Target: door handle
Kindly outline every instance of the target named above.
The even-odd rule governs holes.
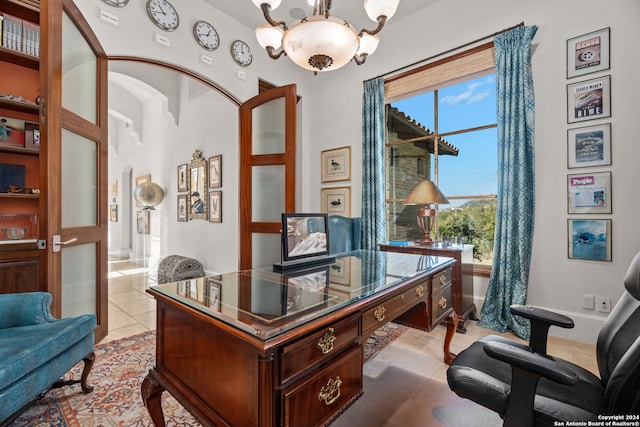
[[[61,236],[59,235],[54,235],[52,240],[52,252],[60,252],[61,248],[61,245],[65,245],[70,244],[77,241],[79,239],[75,237],[63,242],[61,242]]]

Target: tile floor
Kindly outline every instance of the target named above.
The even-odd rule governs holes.
[[[156,305],[155,300],[144,291],[150,286],[156,284],[156,271],[150,271],[127,260],[109,259],[109,334],[100,342],[106,342],[155,329],[156,315],[155,311]],[[430,333],[411,329],[403,334],[368,364],[375,361],[371,368],[382,369],[384,365],[395,365],[410,370],[419,364],[423,375],[442,381],[446,381],[446,366],[442,361],[442,349],[445,327],[440,327]],[[550,336],[547,353],[573,362],[597,374],[597,366],[595,356],[595,346],[575,341]],[[452,352],[457,353],[478,339],[495,332],[477,326],[476,322],[469,321],[466,334],[456,334],[451,345]],[[517,339],[513,334],[504,334],[512,338]],[[425,364],[425,357],[432,363]],[[430,366],[425,372],[425,366]]]

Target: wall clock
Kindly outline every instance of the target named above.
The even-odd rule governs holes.
[[[127,5],[129,1],[130,0],[101,0],[105,3],[111,6],[118,7],[123,7]]]
[[[177,11],[172,5],[172,4],[165,0],[148,0],[146,6],[147,12],[149,17],[155,25],[164,30],[169,31],[173,31],[179,27],[179,17]]]
[[[219,37],[217,32],[213,26],[209,23],[205,21],[197,21],[193,27],[193,34],[197,42],[204,48],[211,51],[217,49],[219,45]]]
[[[231,45],[231,54],[234,60],[240,65],[245,67],[251,64],[252,60],[252,53],[250,47],[244,42],[240,40],[235,40]]]

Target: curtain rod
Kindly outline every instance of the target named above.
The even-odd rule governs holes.
[[[494,33],[456,47],[424,59],[417,61],[413,63],[396,69],[367,80],[368,81],[387,76],[409,68],[413,67],[422,63],[453,52],[458,50],[480,42],[516,28],[524,26],[524,21],[518,24]]]

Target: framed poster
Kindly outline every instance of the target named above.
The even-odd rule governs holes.
[[[606,28],[567,40],[567,78],[570,78],[599,71],[608,70],[610,67],[610,28]]]
[[[209,222],[222,222],[222,196],[221,191],[210,191],[209,194]]]
[[[351,179],[351,147],[348,146],[322,151],[321,156],[321,182],[345,181]]]
[[[334,215],[339,215],[349,217],[351,214],[350,203],[351,205],[350,187],[334,187],[332,188],[325,188],[321,189],[321,212]]]
[[[188,173],[187,164],[182,164],[177,167],[177,192],[188,192]]]
[[[611,247],[612,249],[611,234],[612,221],[607,219],[592,220],[578,219],[568,219],[568,257],[571,259],[579,259],[601,261],[612,261]]]
[[[603,77],[571,84],[567,85],[567,117],[568,123],[572,123],[602,118],[611,116],[610,76]]]
[[[150,234],[150,211],[145,210],[137,212],[137,232],[140,234]]]
[[[219,155],[208,158],[209,168],[209,188],[218,188],[222,186],[222,173],[221,168],[222,156]]]
[[[118,205],[116,204],[111,204],[110,207],[110,221],[113,222],[117,222],[118,220]]]
[[[567,150],[568,168],[575,168],[611,165],[611,123],[572,129],[567,130]]]
[[[612,214],[611,181],[611,172],[600,172],[598,173],[589,173],[568,175],[568,214]]]
[[[7,117],[0,117],[0,145],[20,147],[25,147],[25,121]]]
[[[38,150],[40,149],[40,135],[39,124],[35,123],[25,122],[25,148],[29,149]]]
[[[177,221],[180,222],[187,222],[188,218],[187,198],[187,194],[182,194],[184,195],[178,195],[177,198]]]

